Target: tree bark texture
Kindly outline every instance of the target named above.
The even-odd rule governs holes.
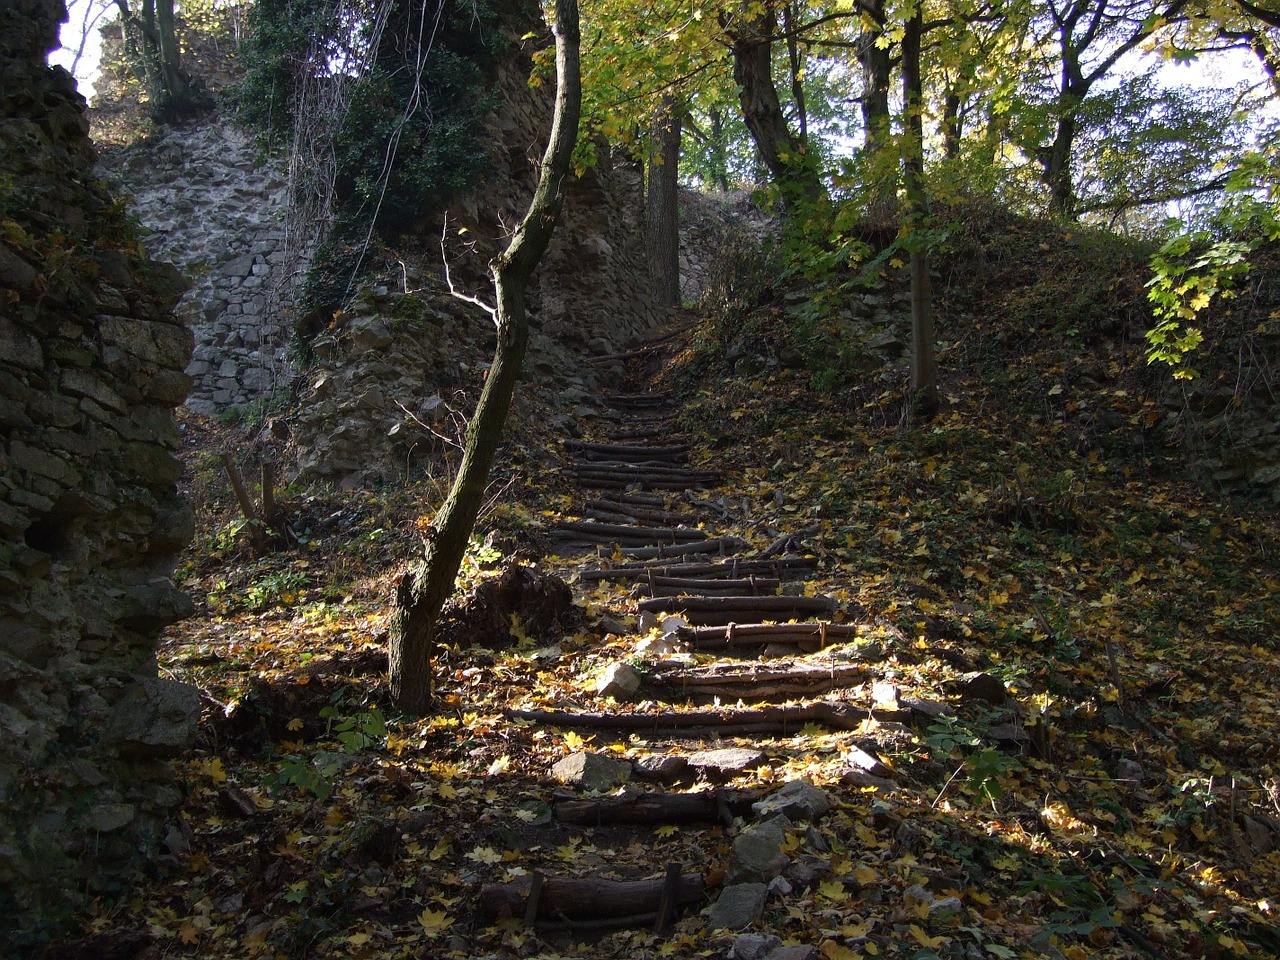
[[[902,60],[905,120],[907,145],[903,163],[908,220],[915,231],[926,227],[928,213],[924,182],[923,129],[923,81],[921,61],[921,43],[924,30],[922,4],[917,4],[905,26],[902,45]],[[914,412],[928,420],[936,413],[938,406],[937,379],[932,310],[932,297],[926,242],[922,237],[915,237],[910,256],[912,314],[912,347],[911,386]]]
[[[656,146],[648,165],[647,192],[647,234],[650,272],[653,294],[659,306],[676,307],[680,305],[678,209],[678,173],[681,138],[681,109],[674,97],[665,95],[656,109],[651,132]]]
[[[526,288],[530,277],[546,249],[559,215],[577,134],[581,100],[578,0],[555,0],[557,91],[552,129],[536,189],[527,212],[504,252],[490,265],[496,289],[498,337],[493,362],[468,429],[464,452],[454,484],[427,538],[424,554],[402,578],[397,588],[390,633],[389,666],[391,693],[397,707],[407,713],[424,714],[433,701],[432,661],[437,620],[444,603],[453,592],[456,577],[479,512],[527,346]]]
[[[730,27],[735,80],[739,86],[739,95],[744,121],[756,145],[758,154],[776,185],[801,198],[815,200],[822,194],[822,186],[812,165],[806,161],[804,144],[791,130],[782,109],[772,74],[773,38],[777,28],[776,13],[772,6],[766,6],[763,12],[749,17],[745,14]]]

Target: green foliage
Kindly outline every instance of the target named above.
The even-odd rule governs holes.
[[[360,704],[354,712],[345,713],[350,690],[344,687],[336,691],[319,714],[326,722],[325,737],[338,741],[341,751],[319,750],[310,756],[295,751],[282,758],[277,768],[263,778],[264,785],[275,795],[290,787],[312,795],[323,802],[332,794],[335,776],[342,767],[342,754],[349,755],[384,745],[387,737],[386,721],[381,709],[375,705]]]
[[[1274,166],[1280,143],[1273,141],[1266,150],[1253,151],[1244,157],[1228,178],[1228,200],[1210,228],[1182,233],[1167,241],[1151,259],[1152,278],[1147,284],[1156,322],[1147,333],[1149,362],[1169,364],[1176,378],[1189,379],[1197,376],[1188,359],[1204,338],[1195,318],[1215,299],[1233,296],[1233,287],[1250,268],[1249,257],[1264,244],[1280,241],[1280,204],[1273,199],[1280,177]]]
[[[291,0],[265,0],[254,7],[253,32],[243,57],[247,74],[236,95],[240,120],[260,132],[267,144],[297,134],[332,161],[333,225],[316,254],[300,294],[299,333],[304,343],[341,307],[355,278],[377,261],[368,255],[370,240],[396,237],[446,208],[456,194],[485,175],[490,161],[478,133],[494,101],[485,88],[493,57],[502,44],[494,12],[482,5],[446,3],[441,21],[422,33],[422,10],[404,2],[391,4],[385,26],[377,25],[377,6],[313,5]]]

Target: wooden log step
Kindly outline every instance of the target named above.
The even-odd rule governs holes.
[[[720,736],[733,736],[744,730],[754,733],[763,730],[793,735],[809,723],[819,723],[838,730],[857,730],[869,718],[887,722],[904,722],[911,718],[911,710],[894,707],[872,706],[840,702],[821,701],[810,705],[783,705],[748,708],[708,708],[686,711],[657,711],[645,713],[587,713],[572,711],[509,710],[504,713],[508,719],[535,723],[543,726],[575,729],[592,728],[645,731],[654,735],[685,736],[697,731],[717,730]]]
[[[608,477],[633,478],[638,475],[651,476],[656,478],[687,477],[706,479],[718,479],[721,475],[718,471],[694,469],[684,466],[660,462],[636,463],[614,460],[593,462],[577,461],[570,464],[566,469],[567,473]]]
[[[658,576],[717,578],[721,577],[732,578],[755,574],[772,574],[781,579],[787,579],[786,574],[801,574],[816,568],[817,560],[811,557],[780,557],[767,559],[732,558],[721,563],[690,562],[673,564],[661,559],[625,563],[621,562],[605,567],[578,571],[578,578],[584,580],[612,580],[645,579],[651,573]]]
[[[665,511],[647,510],[637,507],[631,508],[631,512],[625,509],[616,509],[612,510],[587,506],[581,512],[581,518],[606,523],[628,523],[635,524],[658,523],[682,524],[697,519],[689,514],[679,514]]]
[[[722,537],[700,542],[696,542],[673,545],[665,545],[661,544],[650,547],[632,548],[623,548],[621,552],[623,556],[638,559],[670,558],[694,554],[717,553],[730,553],[747,547],[746,542],[736,537]]]
[[[701,626],[755,623],[764,620],[791,619],[813,614],[830,613],[836,609],[836,601],[830,597],[792,597],[788,596],[744,597],[679,596],[654,598],[638,601],[637,608],[641,611],[680,613],[692,624]]]
[[[651,575],[643,580],[642,588],[648,591],[650,597],[671,597],[693,594],[704,596],[728,596],[751,597],[776,595],[781,586],[780,579],[751,577],[740,579],[706,579]]]
[[[643,393],[622,393],[608,394],[603,398],[605,402],[616,409],[650,409],[664,406],[670,402],[673,396],[672,392],[645,392]]]
[[[727,821],[731,826],[734,816],[748,817],[751,813],[751,805],[764,795],[763,791],[744,791],[717,790],[693,793],[649,793],[627,796],[614,796],[589,799],[572,798],[553,800],[553,812],[556,819],[564,823],[595,826],[619,824],[662,825],[667,824],[717,823]]]
[[[778,667],[763,664],[719,663],[704,667],[659,671],[646,678],[646,686],[682,695],[701,695],[760,700],[778,697],[813,697],[861,683],[871,674],[870,668],[863,664],[807,664]]]
[[[715,554],[727,555],[746,546],[746,542],[732,537],[728,537],[699,542],[693,542],[677,544],[660,544],[652,546],[637,546],[615,543],[612,554],[622,558],[648,559],[663,558],[661,562],[666,562],[686,555]],[[553,537],[563,546],[576,546],[598,550],[609,545],[598,541],[582,540],[573,540],[574,534],[567,532],[558,535],[553,531]]]
[[[589,489],[607,491],[625,491],[635,489],[655,491],[661,490],[682,491],[688,489],[719,485],[719,478],[709,480],[672,478],[657,479],[640,477],[624,478],[603,478],[570,476],[579,486]]]
[[[484,884],[480,890],[479,906],[480,914],[492,918],[524,917],[526,923],[539,925],[564,924],[575,927],[574,921],[589,923],[627,918],[629,925],[651,925],[658,914],[666,884],[665,878],[625,881],[602,877],[566,878],[545,877],[536,874],[506,883]],[[701,904],[705,898],[705,884],[701,873],[680,876],[674,899],[679,906]]]
[[[666,505],[669,495],[658,493],[651,493],[639,491],[628,491],[617,495],[614,501],[624,504],[637,504],[662,507]]]
[[[702,651],[730,650],[774,644],[791,644],[810,651],[819,650],[831,645],[848,642],[859,637],[858,625],[811,622],[788,624],[731,624],[720,626],[694,627],[681,627],[675,633],[675,639]]]
[[[689,444],[683,444],[663,446],[648,446],[625,444],[570,440],[563,440],[565,449],[595,455],[616,455],[618,459],[633,460],[637,458],[651,460],[682,460],[686,458],[691,448]]]
[[[579,536],[598,538],[607,542],[618,540],[636,541],[644,544],[701,542],[708,540],[708,534],[704,530],[687,527],[670,527],[666,528],[604,523],[587,520],[565,521],[559,524],[555,532],[569,531]]]
[[[677,524],[686,523],[694,516],[688,513],[680,513],[657,506],[628,502],[620,498],[616,500],[610,499],[591,499],[585,504],[584,511],[621,515],[652,522]]]

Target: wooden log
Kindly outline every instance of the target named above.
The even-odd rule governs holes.
[[[784,620],[816,614],[830,614],[837,608],[834,599],[827,597],[796,597],[782,596],[760,597],[679,596],[650,598],[636,602],[639,611],[679,613],[692,625],[701,626],[759,623],[764,620]]]
[[[679,491],[719,484],[719,479],[707,480],[634,478],[630,479],[620,478],[604,479],[600,478],[568,476],[579,486],[587,489],[606,491],[629,491],[635,489],[655,491],[664,490]]]
[[[695,594],[703,596],[740,596],[751,597],[776,595],[781,586],[779,579],[752,576],[742,579],[711,579],[689,578],[651,574],[644,579],[643,587],[649,591],[651,597],[670,597],[685,594]]]
[[[733,816],[749,816],[752,803],[760,799],[762,791],[717,791],[691,793],[648,793],[636,795],[553,801],[553,813],[556,820],[565,823],[596,826],[623,824],[640,825],[711,823],[722,822],[727,812],[731,823]]]
[[[708,539],[707,533],[700,529],[684,527],[662,528],[600,523],[595,521],[565,521],[558,525],[557,531],[570,531],[576,534],[600,538],[604,540],[617,539],[638,540],[648,544],[659,543],[673,543],[704,541]]]
[[[647,558],[673,558],[688,555],[735,551],[746,546],[746,542],[734,537],[723,537],[704,541],[670,545],[660,545],[621,549],[622,556],[636,559]]]
[[[705,695],[758,699],[781,696],[816,696],[864,681],[871,670],[864,664],[809,665],[781,667],[757,664],[726,663],[696,668],[665,670],[649,675],[645,686],[665,689],[685,695]]]
[[[655,393],[651,392],[629,394],[619,393],[606,395],[603,400],[608,404],[618,409],[649,409],[666,405],[672,398],[672,393],[668,392]]]
[[[651,571],[654,575],[675,577],[684,576],[709,578],[726,577],[732,578],[744,575],[769,573],[781,578],[784,573],[799,573],[815,569],[817,562],[815,557],[784,557],[765,560],[745,558],[732,558],[722,563],[698,563],[694,562],[674,564],[662,559],[615,563],[605,567],[578,571],[578,578],[584,580],[604,580],[646,579]]]
[[[825,702],[800,706],[767,706],[741,709],[707,708],[690,711],[661,711],[646,713],[598,713],[509,710],[504,713],[508,719],[534,722],[548,727],[635,730],[671,736],[689,736],[694,731],[717,731],[718,736],[731,736],[765,731],[794,734],[809,723],[818,723],[840,730],[857,730],[869,717],[886,722],[905,722],[911,718],[911,710]]]
[[[707,481],[720,479],[721,474],[715,471],[692,469],[686,466],[665,464],[660,462],[640,463],[629,463],[621,461],[601,461],[597,462],[575,462],[566,467],[565,474],[575,477],[597,479],[624,479],[633,482],[641,479],[659,481],[678,479]]]
[[[682,627],[675,632],[674,639],[688,644],[697,650],[728,650],[773,644],[794,644],[804,649],[819,650],[831,645],[856,639],[859,634],[857,624],[836,624],[821,622],[787,624],[729,624],[721,626]]]
[[[533,918],[534,923],[574,922],[647,915],[644,924],[651,923],[659,910],[666,882],[665,877],[633,881],[624,881],[601,877],[569,878],[546,877],[542,882]],[[525,917],[534,881],[532,877],[525,877],[511,882],[482,885],[479,898],[479,913],[490,918]],[[702,902],[705,896],[705,882],[700,874],[681,875],[674,899],[679,908]]]
[[[615,455],[616,459],[628,461],[641,460],[684,460],[692,448],[687,444],[660,446],[651,446],[571,440],[563,440],[566,450],[576,451],[591,455]]]
[[[688,522],[695,517],[687,513],[680,513],[666,509],[661,506],[654,506],[637,503],[628,503],[621,500],[603,499],[594,499],[587,502],[584,507],[584,511],[621,515],[635,520],[656,523],[667,523],[677,525]]]

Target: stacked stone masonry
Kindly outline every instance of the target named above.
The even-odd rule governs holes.
[[[306,348],[312,358],[304,370],[291,365],[291,290],[297,270],[283,231],[288,191],[281,169],[232,126],[216,120],[206,125],[176,129],[103,158],[99,167],[132,196],[150,254],[181,266],[193,286],[178,309],[195,336],[189,409],[206,415],[292,393],[295,384],[300,401],[291,420],[296,477],[350,483],[403,478],[440,451],[434,432],[457,391],[478,388],[492,350],[493,322],[483,311],[450,295],[438,246],[444,223],[422,224],[419,260],[407,259],[398,277],[370,282],[332,327]],[[574,398],[594,392],[583,357],[622,348],[642,338],[663,316],[652,304],[643,227],[643,177],[637,162],[605,152],[599,165],[571,184],[562,221],[529,290],[532,336],[525,377],[528,387]],[[518,52],[497,69],[498,104],[483,135],[490,148],[492,174],[449,210],[450,278],[457,287],[484,300],[493,299],[487,264],[502,248],[532,195],[550,124],[553,91],[529,87],[529,57]]]
[[[98,170],[133,197],[133,212],[145,229],[144,243],[151,257],[180,265],[191,286],[176,310],[194,334],[196,347],[187,371],[193,382],[186,404],[193,412],[209,415],[252,404],[287,388],[290,382],[288,310],[292,276],[297,260],[287,251],[284,214],[288,188],[280,162],[265,155],[241,130],[217,118],[190,128],[164,129],[151,139],[102,156]]]
[[[122,209],[91,174],[94,160],[83,102],[66,72],[45,65],[65,12],[61,0],[10,0],[0,8],[0,329],[0,919],[0,956],[22,956],[48,930],[90,897],[119,890],[167,836],[173,845],[181,836],[174,813],[181,798],[165,760],[191,744],[201,704],[195,689],[158,677],[155,653],[160,629],[192,609],[169,578],[178,552],[192,536],[192,514],[176,492],[178,435],[172,411],[187,395],[191,335],[171,313],[182,287],[176,272],[145,259]]]

